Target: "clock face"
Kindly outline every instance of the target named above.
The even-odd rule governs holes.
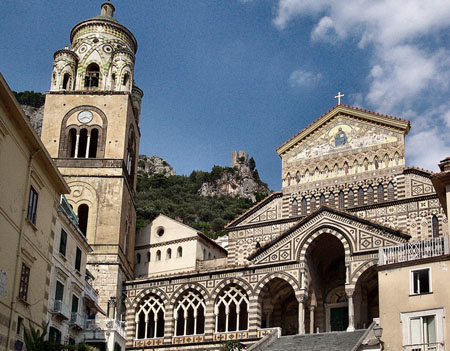
[[[78,115],[78,121],[82,123],[89,123],[91,121],[93,117],[92,112],[88,111],[84,110],[86,111],[81,111]]]

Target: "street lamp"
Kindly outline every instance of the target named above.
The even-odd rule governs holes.
[[[380,344],[380,350],[382,350],[384,349],[382,340],[381,342],[382,331],[383,333],[383,328],[378,324],[376,324],[373,329],[374,334]]]

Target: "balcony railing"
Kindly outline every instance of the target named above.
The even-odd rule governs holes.
[[[407,345],[403,346],[403,351],[444,351],[444,347],[443,343],[429,343],[425,344],[421,344]]]
[[[50,310],[49,308],[50,313],[57,315],[65,319],[69,319],[70,317],[70,311],[68,306],[63,303],[63,301],[59,300],[50,300]]]
[[[445,255],[449,255],[449,237],[447,236],[433,238],[421,241],[411,242],[399,245],[383,247],[379,249],[379,265],[385,265],[398,263]]]
[[[85,319],[80,313],[76,312],[73,312],[71,313],[70,324],[81,329],[84,329],[85,327]]]
[[[114,331],[116,332],[124,338],[126,339],[125,322],[123,321],[118,321],[114,319],[97,319],[95,320],[87,320],[86,323],[86,330],[105,330]]]

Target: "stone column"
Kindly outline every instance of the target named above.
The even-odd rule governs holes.
[[[348,309],[349,325],[347,329],[347,332],[351,332],[355,331],[354,322],[354,312],[353,295],[354,291],[353,290],[351,291],[347,291],[348,305]]]
[[[310,307],[310,334],[313,334],[314,332],[314,321],[315,307],[316,306],[312,305]]]
[[[302,335],[305,334],[305,309],[304,302],[302,299],[299,303],[298,314],[298,325],[299,323],[298,330],[298,334]]]

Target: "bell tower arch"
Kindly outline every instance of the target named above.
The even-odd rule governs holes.
[[[82,220],[86,237],[94,251],[88,258],[88,268],[95,277],[94,288],[99,290],[99,304],[106,311],[111,311],[111,301],[115,301],[114,318],[121,315],[122,282],[133,277],[134,237],[136,222],[135,196],[136,182],[136,172],[140,135],[139,123],[140,107],[143,92],[134,83],[135,56],[138,48],[135,36],[114,18],[115,7],[108,1],[101,5],[101,14],[74,25],[70,35],[71,45],[55,52],[49,93],[47,91],[41,138],[72,191],[67,198]]]

